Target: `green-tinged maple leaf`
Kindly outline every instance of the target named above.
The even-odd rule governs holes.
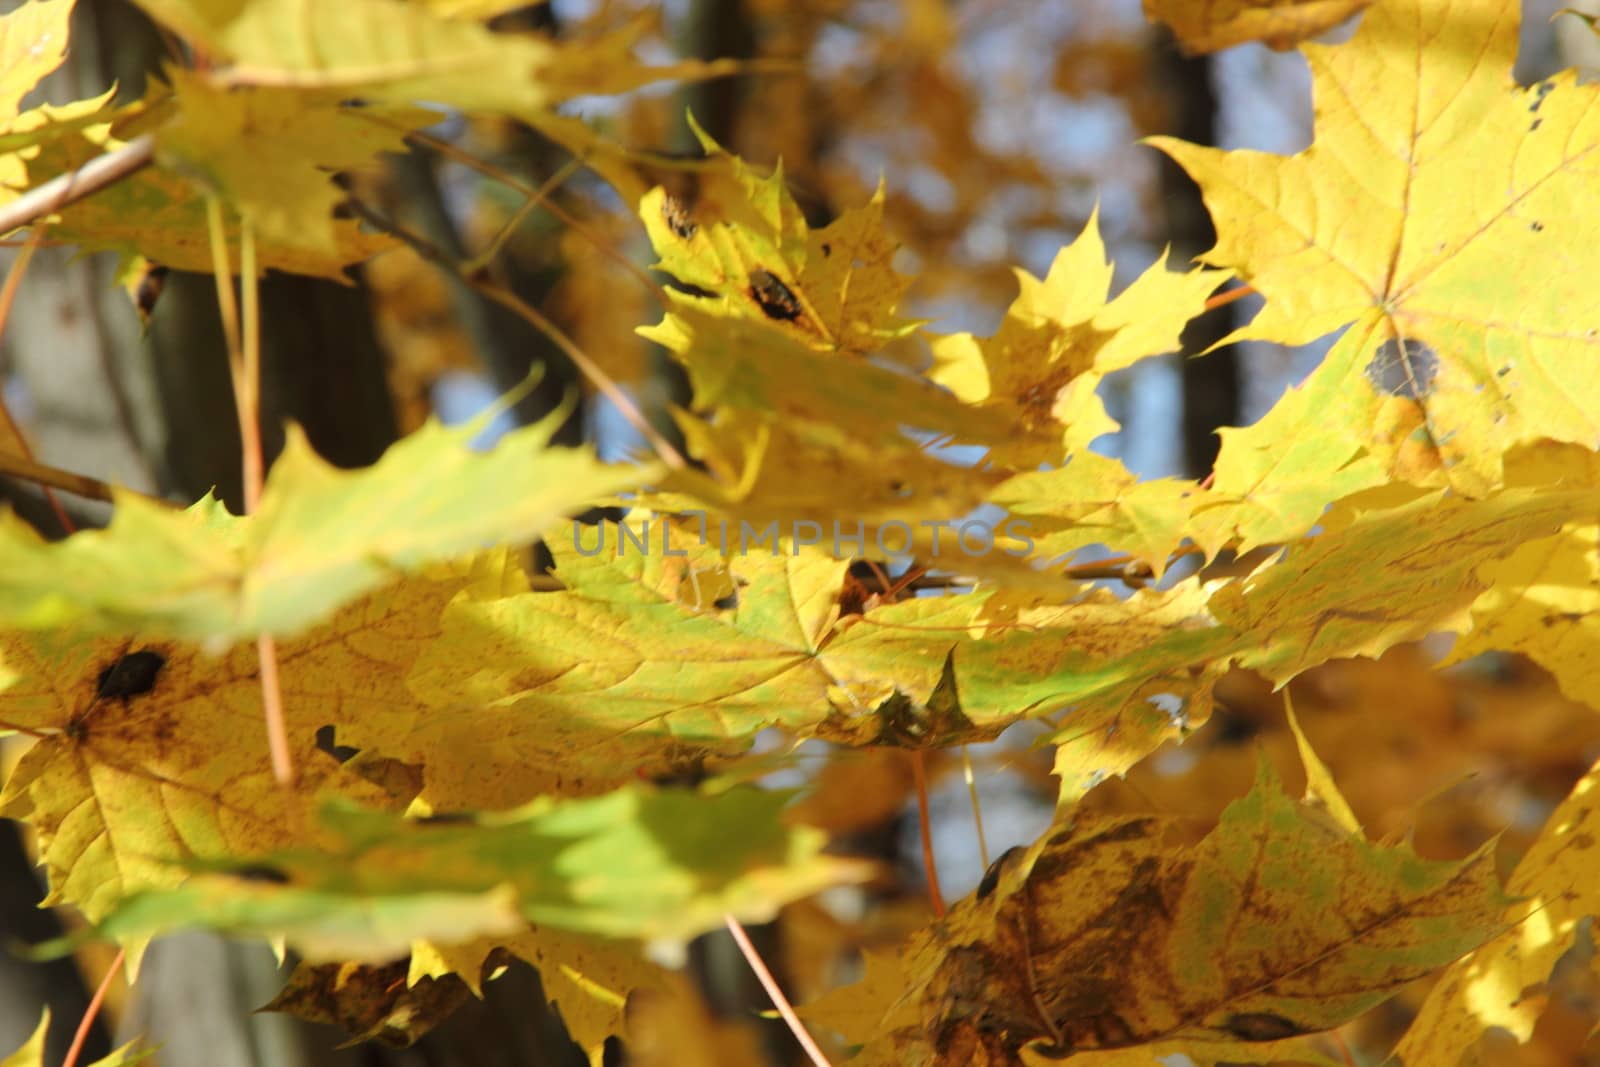
[[[45,1042],[50,1020],[50,1011],[47,1006],[42,1012],[38,1026],[24,1045],[0,1061],[0,1067],[44,1067]],[[118,1048],[105,1057],[95,1061],[87,1067],[128,1067],[145,1059],[154,1053],[155,1049],[135,1051],[133,1046],[139,1042],[133,1041]]]
[[[241,644],[216,659],[170,639],[93,638],[71,628],[6,634],[0,644],[0,728],[34,738],[5,784],[0,813],[29,822],[39,835],[39,854],[51,881],[50,901],[74,904],[95,919],[132,891],[174,885],[182,873],[172,865],[192,857],[221,857],[270,851],[306,842],[322,831],[312,817],[319,792],[329,791],[371,804],[405,805],[421,786],[420,770],[364,753],[344,765],[318,748],[318,731],[352,722],[408,724],[413,701],[403,686],[404,672],[436,634],[441,607],[457,594],[498,595],[519,576],[502,553],[395,585],[347,608],[327,623],[279,646],[280,689],[298,784],[289,790],[274,781],[269,765],[255,647]]]
[[[1112,275],[1095,214],[1075,242],[1058,253],[1044,280],[1017,270],[1021,290],[995,336],[981,340],[965,333],[940,337],[934,341],[935,368],[929,375],[967,402],[1006,414],[1037,437],[1055,439],[995,449],[997,459],[1015,468],[1028,469],[1046,462],[1057,463],[1068,453],[1086,449],[1095,438],[1118,429],[1095,392],[1103,376],[1153,355],[1177,350],[1182,327],[1203,311],[1206,298],[1228,275],[1200,268],[1183,275],[1165,269],[1165,255],[1114,299],[1107,301]]]
[[[860,684],[882,678],[915,704],[928,704],[935,692],[952,691],[964,716],[973,723],[1002,723],[1075,709],[1058,723],[1063,800],[1069,803],[1108,774],[1121,773],[1169,739],[1179,738],[1209,715],[1210,686],[1230,663],[1255,669],[1279,684],[1312,666],[1340,657],[1376,655],[1402,642],[1470,626],[1467,609],[1486,586],[1479,568],[1593,510],[1584,452],[1554,446],[1538,451],[1548,462],[1524,464],[1527,482],[1476,502],[1444,491],[1375,490],[1343,500],[1326,518],[1324,533],[1287,548],[1282,559],[1243,577],[1204,584],[1192,578],[1167,591],[1144,591],[1123,601],[1104,593],[1067,603],[984,592],[954,597],[916,599],[874,610],[827,643],[829,669]],[[943,682],[947,659],[954,677]]]
[[[132,895],[98,926],[105,935],[125,940],[198,925],[247,936],[282,938],[310,961],[394,959],[409,952],[412,942],[513,933],[521,924],[516,915],[541,926],[677,945],[721,924],[726,914],[765,922],[782,904],[861,875],[860,864],[822,856],[822,832],[783,824],[788,795],[742,787],[715,795],[634,785],[599,797],[561,800],[544,798],[521,809],[462,820],[422,821],[340,805],[321,811],[327,845],[207,865],[178,887]]]
[[[1009,853],[948,916],[914,938],[900,965],[904,985],[879,984],[879,995],[893,994],[874,1029],[845,1035],[867,1044],[862,1060],[914,1066],[978,1063],[1040,1063],[1068,1055],[1087,1064],[1129,1064],[1183,1051],[1204,1060],[1333,1062],[1305,1037],[1340,1025],[1493,937],[1506,904],[1487,848],[1460,862],[1437,862],[1367,843],[1315,809],[1291,801],[1264,760],[1252,791],[1226,808],[1217,827],[1195,846],[1182,847],[1177,819],[1152,816],[1085,816],[1053,830],[1028,850]]]
[[[1253,41],[1260,41],[1281,50],[1335,27],[1369,5],[1373,0],[1144,0],[1144,11],[1148,18],[1166,23],[1173,31],[1185,51],[1191,54],[1210,52]]]
[[[1501,455],[1517,443],[1544,437],[1589,444],[1600,438],[1600,379],[1589,372],[1600,351],[1600,297],[1588,280],[1600,273],[1600,243],[1591,204],[1600,136],[1600,87],[1578,85],[1572,72],[1524,89],[1512,83],[1520,5],[1493,0],[1386,0],[1367,11],[1353,40],[1335,48],[1306,46],[1318,102],[1313,146],[1288,159],[1259,152],[1225,152],[1157,139],[1201,185],[1221,237],[1207,261],[1234,268],[1267,298],[1265,310],[1236,335],[1299,343],[1351,326],[1312,377],[1346,394],[1360,416],[1352,426],[1398,477],[1424,481],[1442,477],[1458,490],[1481,494],[1501,481]],[[1311,409],[1297,434],[1314,437],[1329,423],[1327,413]]]
[[[1558,960],[1572,947],[1583,919],[1600,914],[1600,885],[1594,877],[1600,821],[1596,816],[1596,789],[1600,787],[1600,766],[1581,777],[1565,800],[1552,812],[1539,836],[1520,861],[1507,882],[1507,890],[1520,899],[1505,912],[1503,933],[1454,964],[1434,987],[1394,1054],[1405,1067],[1455,1067],[1488,1028],[1504,1028],[1520,1042],[1528,1042],[1549,999],[1539,989],[1549,980]]]
[[[471,20],[450,18],[427,5],[396,0],[342,0],[338,4],[304,3],[299,0],[136,0],[149,15],[215,57],[233,83],[328,91],[395,103],[427,101],[464,110],[493,112],[533,119],[564,98],[584,93],[615,94],[661,79],[716,76],[734,71],[732,63],[684,61],[667,66],[648,67],[631,58],[639,30],[633,26],[593,42],[562,43],[522,34],[497,34]]]
[[[487,453],[469,448],[476,426],[446,428],[432,421],[394,446],[374,466],[354,471],[338,470],[316,456],[300,430],[291,429],[284,451],[272,469],[258,509],[251,517],[234,518],[209,499],[183,513],[163,508],[130,494],[121,495],[111,526],[49,544],[14,516],[0,520],[0,619],[13,626],[43,628],[71,624],[107,631],[138,630],[217,643],[265,632],[286,636],[326,618],[340,606],[413,568],[495,543],[530,541],[572,511],[651,476],[652,468],[602,466],[590,450],[549,447],[554,420],[510,434]]]
[[[539,792],[590,793],[612,787],[636,773],[661,774],[744,749],[759,730],[774,724],[803,730],[821,714],[832,687],[849,685],[829,672],[820,644],[836,618],[846,563],[811,551],[794,557],[759,551],[723,561],[715,545],[716,529],[702,546],[690,525],[651,524],[647,552],[620,540],[619,527],[608,523],[585,534],[585,553],[602,537],[605,550],[587,557],[559,538],[551,543],[564,589],[454,605],[445,613],[443,639],[418,659],[409,679],[410,690],[433,708],[398,749],[382,737],[374,740],[388,756],[428,763],[426,801],[439,808],[500,808],[524,801]],[[870,709],[889,695],[877,691],[859,697]],[[351,744],[367,744],[355,723]]]

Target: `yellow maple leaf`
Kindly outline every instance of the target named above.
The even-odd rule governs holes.
[[[1507,892],[1520,899],[1506,911],[1504,932],[1451,966],[1430,994],[1394,1054],[1407,1067],[1455,1067],[1488,1028],[1502,1027],[1524,1043],[1528,1041],[1548,999],[1536,991],[1549,979],[1558,959],[1572,947],[1582,919],[1600,913],[1600,884],[1594,877],[1600,828],[1595,801],[1600,774],[1600,765],[1589,770],[1549,817],[1539,837],[1518,864],[1507,883]]]
[[[1356,431],[1386,458],[1394,476],[1417,480],[1443,477],[1458,490],[1481,494],[1500,482],[1502,452],[1539,436],[1593,445],[1600,437],[1600,378],[1589,372],[1600,350],[1600,298],[1589,280],[1600,274],[1600,232],[1591,205],[1600,135],[1600,90],[1567,73],[1523,90],[1512,83],[1520,6],[1497,0],[1387,0],[1367,12],[1354,39],[1336,48],[1307,46],[1317,103],[1316,141],[1296,157],[1201,148],[1165,138],[1155,140],[1200,183],[1220,236],[1206,261],[1234,268],[1268,298],[1262,314],[1235,335],[1301,343],[1350,326],[1313,376],[1358,399]],[[1322,412],[1310,410],[1298,432],[1314,438],[1329,424]]]
[[[556,1007],[570,1036],[585,1052],[594,1067],[600,1067],[607,1037],[624,1032],[628,999],[636,990],[654,994],[670,992],[668,971],[649,960],[638,943],[534,925],[520,935],[507,939],[483,939],[463,945],[414,945],[407,982],[414,985],[425,978],[456,974],[463,978],[475,993],[481,992],[478,978],[485,961],[499,951],[514,955],[538,969],[546,998]]]
[[[156,132],[157,159],[228,202],[254,226],[261,240],[274,245],[304,245],[310,252],[331,257],[337,253],[338,241],[333,211],[346,195],[332,183],[332,174],[376,163],[377,153],[405,151],[404,131],[436,120],[435,113],[414,109],[402,114],[386,109],[383,123],[371,121],[360,108],[342,106],[336,93],[315,94],[280,88],[220,86],[212,77],[173,67],[167,69],[176,107],[175,117]]]
[[[18,1049],[0,1061],[0,1067],[42,1067],[45,1062],[45,1043],[50,1021],[50,1010],[47,1005],[41,1013],[40,1022],[28,1040]],[[132,1047],[138,1042],[130,1042],[113,1051],[105,1057],[94,1062],[88,1067],[128,1067],[147,1058],[153,1050],[134,1052]]]
[[[69,22],[75,0],[32,0],[0,17],[0,129],[6,129],[18,115],[21,100],[46,75],[60,66],[65,57],[69,34]]]
[[[1045,462],[1060,462],[1066,453],[1086,449],[1094,439],[1119,427],[1106,413],[1096,391],[1103,376],[1147,357],[1177,350],[1182,327],[1203,311],[1206,298],[1227,277],[1224,272],[1199,269],[1182,274],[1165,270],[1165,255],[1114,299],[1107,299],[1113,273],[1099,232],[1096,212],[1077,240],[1058,254],[1044,280],[1017,270],[1021,291],[994,337],[980,340],[967,333],[935,338],[935,365],[929,376],[969,403],[1006,413],[1038,439],[1050,430],[1060,445],[1030,439],[995,449],[995,459],[1023,470]]]
[[[1373,0],[1144,0],[1144,10],[1147,18],[1164,22],[1172,29],[1185,51],[1191,54],[1211,52],[1258,39],[1280,51],[1334,27],[1369,5]]]
[[[406,804],[422,782],[413,771],[359,758],[343,764],[318,748],[318,730],[351,721],[403,730],[415,705],[403,686],[405,668],[435,631],[442,604],[465,588],[501,589],[492,572],[453,568],[391,588],[349,606],[326,624],[280,646],[282,689],[298,785],[286,790],[272,778],[262,718],[256,649],[244,644],[214,660],[190,644],[169,640],[89,639],[71,630],[38,634],[10,633],[0,643],[0,728],[34,738],[0,793],[0,812],[30,821],[40,835],[40,856],[51,877],[50,901],[75,904],[94,920],[135,889],[172,887],[185,877],[175,864],[188,859],[257,853],[319,840],[314,813],[322,790],[390,809]]]
[[[785,184],[781,165],[766,176],[725,151],[697,126],[693,127],[711,161],[698,176],[692,203],[657,188],[642,198],[638,210],[660,260],[657,266],[700,292],[673,294],[674,304],[714,302],[720,312],[768,323],[815,349],[861,355],[873,352],[913,329],[915,324],[896,315],[897,306],[911,280],[895,272],[891,262],[897,246],[883,229],[884,190],[881,185],[867,204],[847,210],[822,230],[811,230]]]

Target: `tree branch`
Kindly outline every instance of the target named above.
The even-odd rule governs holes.
[[[51,179],[0,209],[0,235],[16,230],[126,178],[151,163],[153,159],[153,138],[145,135],[74,170]]]

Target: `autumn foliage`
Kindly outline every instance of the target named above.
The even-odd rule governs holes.
[[[380,153],[405,152],[442,109],[521,120],[572,151],[615,188],[655,250],[660,311],[631,325],[683,366],[693,399],[675,412],[678,447],[652,436],[632,465],[552,444],[553,420],[474,450],[477,428],[424,423],[368,469],[336,471],[295,431],[243,516],[209,497],[182,508],[119,491],[110,527],[49,543],[14,515],[0,516],[0,727],[17,738],[0,811],[32,827],[56,903],[137,957],[150,937],[193,925],[286,944],[304,960],[276,1004],[371,1037],[413,1037],[517,956],[534,964],[570,1033],[597,1061],[608,1036],[643,1040],[639,993],[689,999],[671,954],[726,921],[791,915],[826,888],[872,880],[873,865],[829,849],[828,788],[861,782],[885,747],[931,761],[1030,722],[1060,791],[1055,823],[1035,842],[998,857],[973,893],[866,947],[864,977],[799,1007],[838,1063],[1144,1065],[1178,1052],[1197,1062],[1348,1062],[1346,1040],[1385,1041],[1372,1010],[1400,995],[1415,1015],[1393,1052],[1408,1067],[1459,1064],[1493,1028],[1529,1041],[1557,969],[1600,908],[1592,770],[1499,868],[1494,842],[1424,857],[1376,799],[1380,770],[1442,788],[1428,700],[1394,708],[1371,696],[1357,732],[1416,731],[1409,763],[1393,764],[1317,710],[1324,689],[1403,669],[1423,693],[1450,667],[1487,653],[1524,656],[1555,680],[1543,707],[1599,706],[1600,532],[1600,89],[1568,76],[1516,86],[1517,5],[1496,0],[1147,4],[1199,51],[1262,38],[1284,48],[1360,12],[1353,39],[1306,45],[1317,109],[1314,144],[1293,157],[1153,140],[1200,184],[1219,237],[1198,266],[1162,261],[1117,289],[1097,217],[1016,295],[993,334],[943,333],[908,312],[883,191],[813,228],[780,171],[749,166],[701,131],[692,197],[610,136],[555,109],[564,100],[726,72],[726,63],[641,64],[629,33],[561,42],[485,28],[504,3],[137,0],[150,16],[204,57],[131,102],[102,97],[19,112],[21,97],[63,59],[71,0],[31,0],[1,22],[0,165],[7,203],[90,160],[147,148],[152,162],[38,220],[52,239],[120,255],[133,278],[150,265],[221,273],[242,302],[234,365],[249,371],[251,290],[266,270],[334,277],[417,243],[385,214],[348,209]],[[1107,375],[1169,352],[1216,294],[1245,284],[1266,302],[1236,336],[1296,344],[1339,335],[1317,369],[1252,426],[1226,429],[1211,478],[1141,480],[1090,444],[1119,428],[1096,389]],[[1131,803],[1123,777],[1162,801],[1154,757],[1178,751],[1227,787],[1206,811]],[[803,797],[758,783],[807,739],[865,756]],[[1212,747],[1207,725],[1218,702],[1271,709],[1261,754]],[[1499,741],[1455,724],[1452,743],[1485,766]],[[1305,676],[1293,692],[1329,761],[1270,694]],[[1583,715],[1559,721],[1567,756],[1600,738]],[[575,536],[568,517],[600,503],[632,510]],[[554,572],[531,574],[520,548],[543,537]],[[505,300],[478,264],[436,264]],[[604,391],[624,359],[582,361]],[[1410,644],[1441,633],[1455,642],[1432,662]]]

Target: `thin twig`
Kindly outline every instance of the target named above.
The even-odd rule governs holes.
[[[87,197],[130,176],[153,161],[153,138],[146,134],[113,151],[100,156],[76,169],[51,179],[0,208],[0,234],[5,234],[52,214],[69,204]]]
[[[552,216],[590,241],[595,248],[639,279],[664,306],[667,302],[666,290],[649,273],[553,200],[546,190],[532,187],[514,175],[447,142],[418,131],[405,131],[409,141],[428,148],[451,160],[487,176],[530,199],[539,202]],[[397,129],[402,127],[375,114],[363,113],[363,117]],[[580,158],[576,161],[582,165],[585,161]]]
[[[573,158],[554,172],[531,195],[527,195],[512,217],[499,230],[484,249],[473,254],[464,264],[470,270],[485,268],[497,258],[505,244],[533,210],[547,203],[554,192],[581,168],[581,161]]]
[[[830,1067],[829,1062],[799,1018],[792,1005],[750,940],[742,924],[731,914],[726,914],[723,919],[731,935],[798,1043],[816,1067]]]
[[[923,752],[918,749],[912,751],[912,766],[918,804],[919,828],[930,902],[935,917],[941,919],[946,915],[946,907],[939,881],[932,839],[927,780]]]
[[[562,351],[643,437],[667,466],[676,471],[687,470],[688,464],[680,452],[652,426],[618,384],[549,319],[509,290],[487,279],[483,270],[470,271],[431,242],[394,222],[354,197],[344,201],[351,211],[378,229],[404,242],[423,258],[455,275],[483,296],[509,310],[541,332]]]
[[[110,985],[121,969],[125,960],[125,950],[119,949],[108,968],[85,1011],[63,1063],[63,1067],[75,1067],[89,1034],[107,995]]]
[[[86,499],[114,503],[114,492],[140,497],[149,502],[165,507],[176,509],[182,507],[166,500],[80,474],[43,464],[19,455],[0,452],[0,473],[60,489]]]

